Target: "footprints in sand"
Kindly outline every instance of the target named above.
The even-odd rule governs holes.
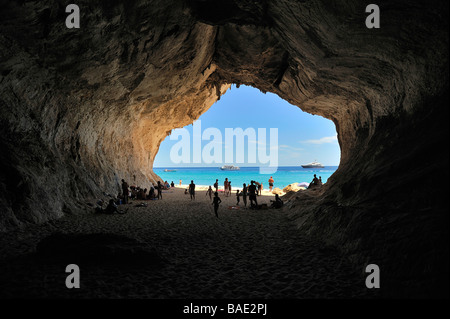
[[[222,206],[219,211],[220,221],[213,214],[209,200],[190,201],[183,197],[182,199],[175,197],[153,202],[147,207],[130,207],[128,214],[114,216],[100,215],[71,216],[36,229],[33,236],[24,236],[20,245],[30,246],[56,229],[62,232],[95,233],[99,232],[120,234],[137,239],[154,248],[165,261],[164,267],[156,269],[142,265],[123,267],[102,267],[93,265],[87,268],[79,265],[83,272],[82,285],[78,297],[88,298],[93,297],[116,298],[121,297],[136,298],[283,298],[364,297],[364,273],[354,271],[346,260],[336,250],[324,249],[322,245],[302,235],[282,211],[267,210],[263,211],[227,210]],[[51,297],[71,297],[70,292],[56,285],[61,278],[59,265],[48,265],[41,267],[30,262],[11,261],[0,277],[4,284],[12,287],[12,293],[25,297],[39,297],[43,294],[38,287],[46,287],[45,295]],[[18,269],[28,273],[32,268],[34,273],[11,281],[11,273]]]

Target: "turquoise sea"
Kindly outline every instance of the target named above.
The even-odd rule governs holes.
[[[242,167],[237,171],[224,171],[217,167],[207,167],[163,168],[154,168],[153,171],[161,177],[164,181],[173,182],[178,186],[180,178],[183,184],[189,184],[192,179],[196,185],[212,186],[217,178],[219,181],[219,186],[223,186],[223,182],[227,177],[231,182],[232,186],[241,188],[243,183],[248,184],[252,179],[263,184],[264,189],[268,189],[268,179],[272,176],[274,180],[274,187],[283,188],[288,185],[296,182],[300,183],[305,182],[309,183],[313,179],[313,175],[317,173],[317,177],[321,176],[324,183],[336,170],[338,166],[328,166],[318,169],[307,169],[296,166],[284,166],[278,168],[277,172],[272,174],[260,174],[260,167]],[[171,172],[164,172],[164,169],[176,170]]]

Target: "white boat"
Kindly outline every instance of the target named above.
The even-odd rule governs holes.
[[[231,165],[225,165],[219,168],[222,170],[240,170],[240,167],[235,166]]]
[[[164,172],[176,172],[176,170],[174,169],[164,169]]]
[[[324,168],[324,166],[320,163],[315,160],[315,161],[312,162],[307,164],[301,165],[303,168]]]

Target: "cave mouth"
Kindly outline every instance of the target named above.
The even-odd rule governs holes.
[[[256,172],[266,184],[271,174],[275,180],[282,177],[274,186],[282,189],[291,183],[312,181],[314,173],[319,174],[324,184],[339,165],[340,153],[335,125],[330,121],[318,116],[311,115],[271,93],[263,93],[257,89],[243,85],[239,87],[233,84],[227,92],[192,124],[180,129],[174,129],[160,145],[153,166],[153,171],[163,179],[190,180],[186,174],[168,174],[167,169],[198,167],[218,168],[224,165],[259,168]],[[323,162],[323,167],[301,168],[317,159]],[[199,185],[211,183],[202,176],[201,180],[195,182]],[[234,178],[236,186],[242,186],[243,180]],[[258,157],[260,150],[264,154]],[[269,137],[275,133],[274,139]],[[214,176],[210,176],[212,181]]]

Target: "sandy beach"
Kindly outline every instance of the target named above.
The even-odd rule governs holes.
[[[18,232],[1,234],[0,282],[0,298],[9,298],[191,298],[337,298],[364,297],[367,292],[364,285],[365,274],[360,270],[354,270],[348,260],[334,249],[325,247],[301,234],[284,211],[275,209],[255,210],[242,207],[235,208],[236,196],[225,197],[221,192],[222,203],[219,209],[219,218],[215,218],[210,200],[205,191],[196,191],[197,198],[193,202],[184,192],[184,187],[163,191],[163,200],[144,201],[148,207],[136,207],[141,201],[134,201],[130,204],[119,206],[128,208],[128,213],[121,215],[107,215],[91,213],[69,216],[41,225],[28,227]],[[81,275],[81,289],[66,289],[65,284],[65,265],[72,263],[71,259],[54,261],[39,259],[35,253],[39,241],[55,232],[84,234],[107,233],[122,235],[135,239],[154,249],[164,262],[158,265],[125,263],[79,264]],[[258,202],[268,204],[272,196],[258,196]]]

